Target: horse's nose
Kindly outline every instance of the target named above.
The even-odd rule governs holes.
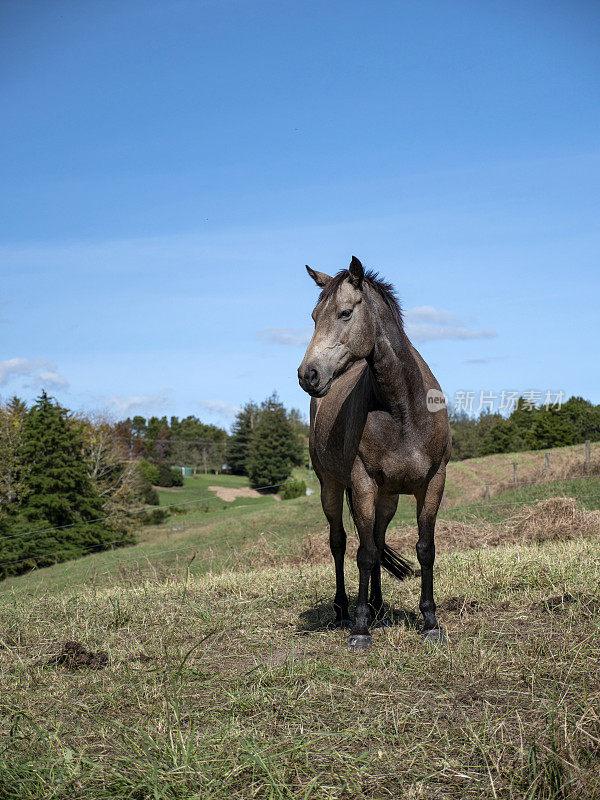
[[[319,385],[320,377],[318,371],[314,368],[310,368],[306,370],[305,377],[306,381],[311,388],[315,388]]]
[[[302,375],[299,369],[299,378],[301,383],[308,388],[314,389],[318,387],[320,380],[320,376],[318,371],[314,368],[307,368]]]

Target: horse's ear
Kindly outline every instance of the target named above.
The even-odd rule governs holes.
[[[357,288],[361,287],[364,276],[364,270],[362,265],[360,261],[353,255],[349,268],[350,278],[351,283]]]
[[[312,269],[306,264],[306,269],[309,275],[315,282],[320,288],[325,288],[328,283],[332,280],[331,276],[321,272],[316,271]]]

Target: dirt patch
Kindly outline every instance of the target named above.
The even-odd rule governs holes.
[[[238,498],[242,497],[247,498],[258,498],[262,496],[257,490],[246,487],[235,488],[231,487],[215,486],[209,486],[208,489],[216,494],[218,498],[227,502],[232,502]]]
[[[52,657],[46,661],[37,662],[37,665],[50,666],[64,666],[69,669],[76,670],[81,668],[96,669],[103,669],[109,662],[109,657],[107,651],[97,651],[96,653],[89,651],[79,642],[67,641],[63,646],[61,653]]]
[[[438,606],[439,610],[454,612],[458,612],[462,616],[466,614],[473,614],[480,610],[481,604],[477,599],[469,600],[463,596],[454,596],[446,599]]]
[[[592,596],[581,594],[575,594],[565,593],[565,594],[548,598],[540,602],[533,603],[530,607],[532,610],[541,611],[547,613],[558,613],[565,612],[569,607],[579,602],[583,616],[597,616],[600,611],[600,601]]]

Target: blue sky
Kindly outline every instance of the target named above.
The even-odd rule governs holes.
[[[600,402],[597,350],[600,278],[600,3],[580,0],[513,2],[298,2],[251,0],[34,2],[5,0],[0,7],[0,176],[3,188],[0,198],[0,395],[33,398],[43,386],[70,408],[126,414],[195,414],[208,422],[229,425],[236,406],[250,398],[261,400],[276,388],[285,403],[307,410],[309,404],[296,379],[317,291],[303,269],[305,263],[330,274],[347,265],[354,254],[395,284],[405,309],[409,333],[447,392],[474,391],[476,411],[481,391],[562,391]]]

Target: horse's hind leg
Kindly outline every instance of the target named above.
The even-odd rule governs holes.
[[[378,498],[375,510],[374,537],[374,542],[379,554],[379,560],[373,568],[371,574],[371,582],[369,603],[372,609],[375,618],[381,619],[384,613],[382,592],[381,587],[381,566],[380,562],[384,547],[386,530],[396,511],[398,503],[398,495],[383,495]]]
[[[444,639],[440,628],[435,614],[436,608],[433,593],[433,570],[435,558],[435,552],[434,533],[436,518],[444,490],[446,467],[442,466],[432,479],[422,496],[417,495],[417,517],[419,538],[416,547],[418,560],[421,567],[421,595],[419,607],[424,619],[423,632],[430,639]]]
[[[329,524],[330,548],[334,559],[336,578],[336,592],[334,600],[334,609],[336,616],[336,624],[343,626],[349,626],[348,598],[345,590],[344,573],[344,560],[346,545],[346,533],[343,526],[343,505],[344,489],[343,485],[330,479],[323,479],[321,483],[321,501],[324,512]]]

